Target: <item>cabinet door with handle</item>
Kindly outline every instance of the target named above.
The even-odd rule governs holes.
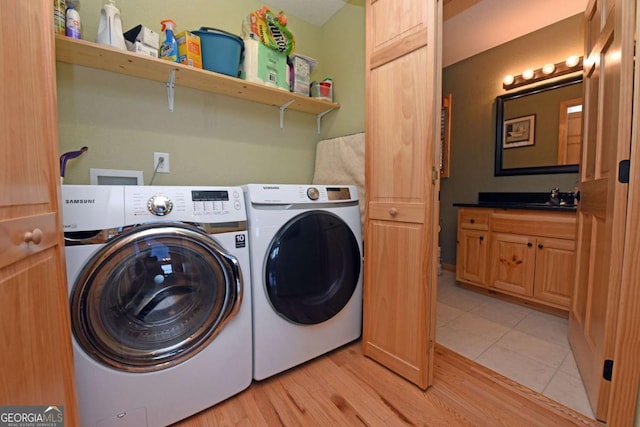
[[[0,102],[0,142],[3,154],[0,158],[0,283],[0,353],[2,360],[0,367],[0,403],[4,405],[31,405],[64,406],[65,426],[77,426],[77,413],[63,244],[59,204],[59,165],[55,64],[51,4],[48,0],[2,0],[0,16],[7,17],[0,28],[0,93],[7,102]],[[14,54],[16,45],[23,47],[18,55]]]
[[[487,259],[489,248],[488,232],[479,230],[469,229],[460,229],[457,244],[457,257],[456,280],[486,286],[486,273]]]
[[[569,309],[573,290],[573,286],[575,274],[575,241],[571,240],[544,238],[538,238],[536,248],[536,262],[535,273],[534,296],[538,299],[559,305],[564,308]]]
[[[501,233],[493,233],[491,245],[492,249],[492,261],[490,286],[498,289],[525,296],[533,296],[534,273],[536,258],[536,239],[531,236]]]
[[[368,0],[366,4],[367,112],[366,143],[366,195],[363,348],[364,354],[425,389],[432,382],[437,274],[438,219],[439,119],[441,88],[438,44],[440,40],[441,2],[433,0]]]

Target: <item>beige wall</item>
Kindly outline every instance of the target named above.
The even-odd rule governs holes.
[[[333,77],[335,84],[335,99],[342,107],[324,116],[321,136],[317,134],[315,116],[291,111],[285,111],[284,130],[279,128],[279,112],[277,108],[180,87],[176,87],[174,112],[168,112],[166,89],[164,84],[58,62],[57,69],[60,153],[88,146],[89,152],[67,163],[65,184],[89,183],[89,168],[143,170],[146,185],[153,174],[153,151],[169,152],[171,173],[155,175],[154,185],[235,185],[251,182],[310,182],[313,172],[316,142],[321,139],[364,130],[364,0],[350,2],[323,27],[314,26],[290,15],[288,26],[296,38],[296,52],[316,58],[321,64],[311,78]],[[262,7],[264,3],[248,0],[193,0],[186,3],[163,0],[119,1],[124,31],[140,23],[159,32],[161,19],[170,18],[177,22],[177,31],[208,26],[240,35],[242,19],[250,12]],[[102,0],[82,0],[80,7],[84,39],[93,41],[97,32]]]
[[[583,15],[580,14],[449,66],[443,70],[443,93],[452,93],[451,172],[451,177],[441,181],[441,229],[440,240],[443,263],[455,264],[457,215],[457,209],[451,205],[456,202],[469,203],[477,202],[478,192],[520,191],[525,192],[545,192],[557,186],[563,191],[573,191],[578,174],[564,174],[494,177],[495,116],[495,98],[506,93],[502,87],[502,80],[506,74],[520,74],[525,68],[538,68],[549,62],[557,63],[572,55],[583,53]],[[520,90],[530,86],[515,89]]]

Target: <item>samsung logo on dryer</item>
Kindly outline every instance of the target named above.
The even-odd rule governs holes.
[[[68,204],[93,204],[95,203],[95,199],[65,199],[65,203]]]
[[[281,188],[278,186],[263,186],[262,188],[265,190],[278,190]]]

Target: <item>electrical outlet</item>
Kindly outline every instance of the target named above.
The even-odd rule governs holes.
[[[154,152],[154,158],[153,156],[154,161],[153,165],[154,169],[157,173],[170,173],[169,153]],[[163,160],[161,163],[161,157]]]

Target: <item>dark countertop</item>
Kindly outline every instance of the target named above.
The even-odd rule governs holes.
[[[544,203],[535,203],[513,202],[480,202],[478,203],[453,203],[453,206],[458,207],[492,208],[493,209],[515,209],[536,210],[553,211],[576,212],[578,207],[575,205],[556,205]]]
[[[454,203],[453,206],[458,207],[471,207],[501,209],[516,209],[537,210],[577,212],[577,206],[573,204],[574,194],[566,192],[559,192],[555,204],[550,202],[550,193],[546,192],[480,192],[478,195],[478,202],[474,203]],[[559,201],[563,201],[563,204],[558,204]]]

